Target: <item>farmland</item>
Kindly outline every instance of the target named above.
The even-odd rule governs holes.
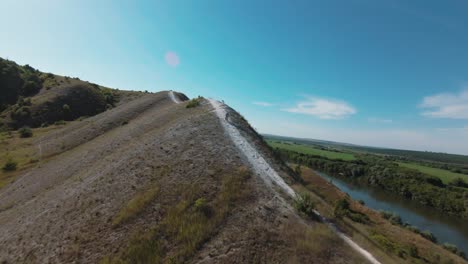
[[[464,181],[468,181],[468,175],[453,172],[446,170],[431,167],[417,164],[415,163],[397,162],[399,166],[407,168],[416,170],[422,173],[440,178],[446,184],[457,178],[461,178],[466,180]]]
[[[284,149],[310,155],[315,155],[325,157],[331,159],[349,161],[357,159],[353,154],[335,151],[325,150],[317,148],[313,146],[287,142],[281,141],[271,140],[267,140],[267,142],[271,147]]]

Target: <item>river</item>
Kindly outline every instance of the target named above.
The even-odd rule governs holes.
[[[332,183],[342,191],[349,194],[354,200],[361,200],[365,202],[366,206],[375,210],[382,210],[397,213],[401,217],[403,221],[417,227],[422,231],[428,230],[433,233],[441,244],[447,242],[456,246],[461,250],[468,254],[468,220],[465,220],[439,212],[433,208],[421,205],[414,201],[405,199],[400,196],[389,193],[377,188],[361,185],[354,182],[345,181],[339,178],[333,177],[321,172],[316,172],[322,177],[326,179]]]

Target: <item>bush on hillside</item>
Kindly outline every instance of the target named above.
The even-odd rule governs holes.
[[[454,179],[448,184],[450,185],[458,187],[468,188],[468,184],[465,180],[460,177]]]
[[[348,212],[350,209],[350,204],[348,200],[344,199],[340,199],[336,204],[334,208],[334,216],[340,218],[346,216]]]
[[[197,98],[193,98],[195,99],[190,100],[186,106],[186,108],[193,108],[199,106],[202,98],[200,96]]]
[[[382,211],[380,213],[382,217],[390,221],[392,224],[397,225],[402,225],[403,223],[401,217],[397,214],[392,212]]]
[[[409,248],[409,253],[411,257],[415,258],[419,258],[419,254],[418,249],[414,244],[411,244]]]
[[[28,138],[33,136],[33,132],[31,128],[26,126],[19,129],[19,133],[21,138]]]
[[[20,121],[29,118],[31,114],[31,112],[30,108],[26,106],[23,106],[16,109],[17,110],[12,111],[10,115],[13,120]]]
[[[38,92],[41,88],[41,84],[37,82],[33,81],[27,81],[23,86],[21,92],[25,95],[32,95]]]
[[[316,215],[314,211],[315,207],[315,203],[312,200],[310,195],[306,193],[304,193],[298,195],[295,200],[294,203],[295,208],[300,212],[310,217],[315,217]]]
[[[10,158],[4,165],[2,169],[5,171],[13,171],[17,169],[17,162],[13,160]]]
[[[70,111],[70,106],[68,104],[64,104],[62,107],[62,108],[64,112],[65,113],[69,113]]]
[[[428,240],[433,241],[431,242],[437,243],[437,239],[431,232],[426,230],[426,231],[421,232],[421,236],[427,239]]]
[[[442,244],[443,248],[457,255],[458,255],[463,258],[466,259],[466,255],[463,251],[459,250],[457,246],[447,243]]]

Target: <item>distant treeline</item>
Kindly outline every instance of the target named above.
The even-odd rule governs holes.
[[[443,153],[422,151],[403,150],[393,149],[387,149],[375,148],[363,147],[357,146],[359,147],[352,147],[349,149],[368,152],[372,153],[402,157],[407,160],[420,161],[430,161],[449,164],[455,164],[468,166],[468,156],[463,155]]]
[[[418,160],[410,159],[405,157],[395,156],[386,156],[387,161],[388,160],[396,161],[409,162],[415,162],[418,164],[434,168],[441,169],[453,172],[454,173],[459,173],[468,175],[468,165],[458,164],[446,163],[434,162],[430,162]]]
[[[266,139],[288,141],[294,142],[311,146],[316,146],[318,145],[327,148],[334,148],[356,152],[372,153],[376,154],[396,156],[411,161],[428,161],[441,163],[445,163],[459,166],[451,166],[447,169],[449,170],[460,173],[459,169],[462,168],[468,169],[468,155],[463,155],[453,154],[423,151],[406,150],[396,149],[380,148],[361,146],[347,144],[343,143],[319,140],[308,139],[304,139],[270,135],[264,135]],[[445,169],[442,164],[442,169]],[[436,166],[434,163],[432,166]]]
[[[325,172],[331,175],[338,177],[345,178],[381,188],[387,191],[398,194],[408,199],[414,200],[424,205],[436,208],[437,210],[464,218],[468,218],[468,190],[466,182],[456,182],[449,184],[444,184],[439,178],[426,175],[417,171],[403,168],[392,162],[373,155],[361,155],[361,159],[352,161],[332,160],[320,156],[304,154],[282,149],[274,148],[276,155],[285,160],[307,166],[314,169]]]

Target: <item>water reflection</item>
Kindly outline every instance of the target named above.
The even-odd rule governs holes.
[[[448,242],[455,245],[461,250],[468,254],[468,221],[441,213],[432,208],[421,205],[414,201],[404,199],[400,196],[389,193],[377,188],[366,186],[336,178],[320,172],[316,172],[321,176],[331,182],[342,191],[347,193],[355,200],[363,200],[368,207],[377,210],[382,210],[394,212],[401,216],[402,220],[414,226],[418,227],[421,231],[428,230],[434,234],[440,243]]]

